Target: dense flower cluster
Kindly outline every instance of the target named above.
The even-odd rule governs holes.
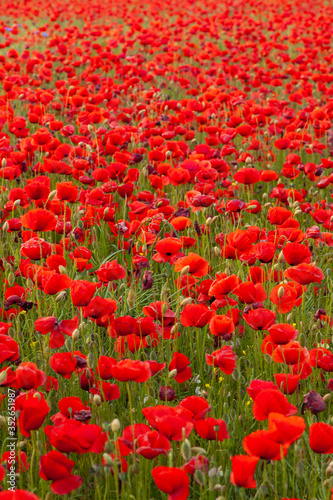
[[[0,500],[39,500],[54,494],[91,499],[167,498],[173,500],[225,498],[333,499],[333,467],[325,455],[333,454],[333,425],[330,404],[333,387],[332,313],[333,181],[333,6],[322,0],[307,5],[299,0],[201,1],[197,0],[137,2],[35,0],[6,2],[0,24],[0,289],[0,422],[2,442],[6,443],[8,419],[8,389],[15,391],[16,491],[9,489],[8,473],[13,461],[4,443],[0,451]]]

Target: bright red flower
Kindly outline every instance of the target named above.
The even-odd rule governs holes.
[[[168,500],[186,500],[189,495],[189,479],[186,473],[182,470],[178,468],[172,467],[161,466],[155,467],[152,471],[152,475],[156,485],[159,489],[168,495]]]

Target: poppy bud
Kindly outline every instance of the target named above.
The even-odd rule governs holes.
[[[168,386],[161,386],[159,390],[159,398],[163,401],[173,401],[175,398],[175,392],[172,387]]]
[[[250,157],[247,157],[245,161],[245,163],[249,164],[248,165],[252,163],[252,161]]]
[[[190,270],[190,266],[188,265],[186,266],[181,270],[180,275],[180,279],[183,276],[188,274]]]
[[[57,193],[57,190],[54,190],[50,192],[48,196],[47,200],[50,200],[54,198]]]
[[[34,285],[33,281],[29,278],[28,277],[26,281],[27,287],[27,288],[31,290],[34,286]]]
[[[171,379],[175,378],[177,374],[177,369],[174,369],[170,371],[168,375],[168,378]]]
[[[281,299],[282,299],[282,298],[284,295],[284,288],[282,285],[278,290],[278,298]]]
[[[323,400],[325,403],[329,401],[331,394],[329,393],[323,396]]]
[[[0,387],[3,384],[7,377],[7,369],[3,371],[0,374]]]
[[[3,231],[7,231],[9,227],[9,225],[7,221],[3,224],[2,229]]]
[[[56,296],[55,301],[58,302],[64,298],[67,294],[65,290],[62,291]]]
[[[162,315],[164,316],[167,312],[169,308],[167,303],[164,303],[161,308]]]
[[[232,374],[232,378],[235,380],[238,380],[240,378],[240,374],[238,370],[236,369],[238,368],[235,368]]]
[[[178,328],[179,324],[177,322],[171,329],[170,333],[172,334],[170,335],[174,335],[178,332]]]
[[[8,284],[11,286],[13,286],[15,282],[15,276],[13,272],[10,272],[8,275],[7,281],[8,279]]]
[[[200,447],[192,447],[191,450],[194,454],[198,454],[202,455],[203,454],[207,454],[207,451],[204,449]]]
[[[201,485],[199,486],[204,486],[205,482],[205,478],[203,473],[200,469],[196,469],[195,473],[194,474],[194,478],[197,484]]]
[[[299,342],[301,346],[301,347],[305,347],[306,343],[306,338],[304,333],[301,333],[299,337]]]
[[[89,353],[87,356],[87,364],[89,368],[93,368],[95,364],[94,357],[93,353]]]
[[[222,418],[223,421],[224,419],[225,424],[228,426],[230,422],[230,419],[228,414],[224,414]],[[214,431],[217,432],[219,431]],[[219,427],[218,428],[219,430]]]
[[[106,465],[112,466],[114,462],[113,461],[112,457],[107,453],[103,453],[103,459]]]
[[[62,274],[67,274],[66,268],[64,266],[60,265],[59,266],[59,273]]]
[[[112,447],[112,443],[110,441],[106,441],[105,445],[104,446],[104,452],[106,453],[110,453],[108,454],[112,453],[113,448]]]
[[[216,246],[215,248],[214,246],[214,252],[217,257],[220,257],[221,256],[221,252],[220,248]]]
[[[102,400],[100,396],[101,395],[95,394],[93,397],[93,403],[97,406],[101,406],[102,402]]]
[[[170,158],[172,156],[172,152],[168,150],[165,154],[166,158]]]
[[[236,411],[233,409],[231,409],[230,412],[230,418],[233,420],[237,419],[236,418]]]
[[[80,333],[78,329],[75,329],[72,335],[72,340],[74,341],[78,340],[78,339],[80,335]]]
[[[110,425],[112,432],[116,433],[119,432],[120,428],[121,428],[121,424],[119,420],[119,418],[118,420],[117,418],[113,420]]]
[[[271,357],[267,352],[264,356],[264,360],[268,363],[271,364],[273,361]]]
[[[2,161],[2,168],[5,168],[7,163],[6,158],[3,158]]]
[[[326,404],[323,399],[316,391],[313,390],[304,396],[303,401],[303,407],[305,407],[309,410],[310,410],[312,414],[316,415],[321,412],[325,410]]]
[[[152,340],[150,336],[147,336],[146,338],[146,342],[148,347],[151,347],[152,343]]]
[[[129,289],[127,297],[127,303],[130,308],[133,308],[135,304],[135,294],[133,290],[134,289]]]
[[[183,307],[192,303],[192,298],[190,297],[185,298],[181,303],[180,306]]]
[[[189,461],[191,458],[191,448],[190,443],[188,439],[185,439],[181,446],[181,454],[184,460]]]
[[[33,397],[39,400],[40,401],[41,401],[41,397],[40,393],[37,392],[33,394]]]
[[[210,225],[212,221],[212,217],[209,216],[206,220],[206,225],[209,226]]]

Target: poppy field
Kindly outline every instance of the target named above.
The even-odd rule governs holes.
[[[297,0],[151,1],[145,5],[137,1],[3,0],[0,25],[0,500],[51,500],[56,498],[107,500],[231,500],[236,499],[333,500],[333,358],[332,341],[333,311],[333,3],[315,0],[309,4]]]

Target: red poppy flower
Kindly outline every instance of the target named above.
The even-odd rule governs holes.
[[[46,481],[52,481],[51,489],[55,494],[62,495],[66,495],[77,489],[83,483],[83,479],[80,476],[72,475],[71,472],[75,464],[74,460],[70,460],[64,455],[57,451],[51,451],[41,457],[39,464],[39,476]]]
[[[0,334],[0,364],[4,362],[5,361],[14,361],[18,359],[19,357],[19,347],[16,341],[9,336],[7,335]]]
[[[16,371],[16,380],[19,387],[21,389],[27,390],[36,389],[45,383],[46,377],[45,373],[37,368],[36,364],[29,362],[22,362],[18,367]]]
[[[287,455],[288,449],[288,445],[282,445],[275,440],[275,433],[268,430],[260,430],[252,433],[245,437],[243,441],[243,445],[245,452],[252,456],[268,460],[280,460]]]
[[[18,422],[21,434],[26,437],[31,437],[31,431],[39,429],[43,423],[50,410],[50,408],[40,392],[29,392],[21,395],[15,400],[16,411],[20,411],[19,421]]]
[[[212,365],[216,367],[220,368],[220,370],[228,375],[232,374],[236,366],[236,356],[231,347],[227,346],[223,346],[220,350],[215,351],[210,355],[206,353],[206,361],[208,365]]]
[[[161,240],[156,244],[155,249],[158,252],[153,256],[153,260],[159,263],[164,263],[169,262],[170,264],[174,264],[178,258],[182,257],[185,255],[179,251],[183,245],[181,239],[169,237],[171,238],[165,238]]]
[[[276,313],[270,310],[259,307],[255,309],[250,309],[247,313],[243,312],[243,318],[247,324],[255,330],[268,330],[273,327],[271,326],[274,322],[276,317]]]
[[[122,265],[118,264],[117,260],[112,260],[100,266],[100,268],[96,270],[96,274],[99,280],[103,282],[117,281],[126,277],[126,272]]]
[[[279,413],[273,413],[275,412],[269,414],[269,430],[273,435],[273,439],[282,445],[290,445],[301,437],[303,433],[306,428],[305,422],[303,418],[295,416],[287,417]]]
[[[333,454],[333,427],[328,424],[319,422],[310,425],[309,430],[309,441],[310,447],[315,453],[324,454]]]
[[[250,488],[256,488],[256,482],[253,476],[258,462],[260,457],[249,456],[245,455],[235,455],[237,456],[230,457],[232,462],[232,472],[230,478],[230,482],[235,485],[239,487]]]
[[[188,380],[192,377],[192,371],[190,367],[189,368],[190,360],[183,354],[178,352],[174,352],[173,357],[170,363],[168,368],[170,372],[175,369],[177,370],[177,374],[174,378],[177,383],[183,383]]]
[[[274,376],[276,383],[280,389],[285,394],[293,394],[296,390],[300,379],[300,375],[286,374],[275,374]]]
[[[76,280],[72,282],[70,287],[71,289],[71,296],[73,305],[79,307],[88,306],[95,293],[96,289],[96,284],[88,281],[82,280]]]
[[[50,333],[49,345],[51,349],[59,348],[63,346],[65,342],[65,338],[64,335],[72,336],[73,332],[78,328],[79,323],[79,319],[77,316],[70,320],[64,320],[58,321],[55,317],[51,316],[50,317],[38,318],[35,322],[35,329],[43,335]]]
[[[62,353],[56,353],[52,355],[49,361],[50,367],[57,373],[61,375],[65,378],[70,379],[73,371],[75,371],[77,364],[77,359],[73,354],[68,352]]]
[[[225,422],[220,419],[208,418],[204,420],[199,420],[195,422],[194,426],[196,431],[199,435],[201,437],[208,440],[213,440],[222,441],[229,438],[229,436]]]
[[[210,310],[207,306],[200,304],[187,304],[184,308],[181,314],[180,321],[183,326],[188,327],[202,328],[208,324],[211,319],[215,314],[215,312]]]
[[[235,326],[232,318],[225,315],[215,315],[211,320],[209,324],[209,329],[212,335],[228,339],[230,335],[235,331]]]
[[[321,269],[313,265],[308,264],[304,263],[299,264],[299,265],[289,268],[284,272],[284,276],[289,279],[293,280],[302,285],[306,285],[310,283],[321,283],[325,276]]]
[[[98,454],[102,452],[107,438],[106,434],[98,425],[92,424],[85,424],[77,420],[70,419],[62,424],[55,426],[46,426],[44,430],[49,439],[51,445],[60,452],[65,453],[77,453],[81,454],[88,453],[94,453]]]
[[[140,383],[146,382],[152,375],[149,363],[147,361],[143,362],[139,361],[134,361],[130,359],[125,359],[112,366],[112,374],[117,380],[126,382],[129,381],[134,381]]]
[[[161,466],[155,467],[152,471],[152,475],[156,485],[158,489],[169,495],[168,496],[168,500],[186,500],[189,495],[189,479],[186,473],[182,470],[178,468],[172,467]]]
[[[287,398],[280,391],[273,389],[266,389],[259,392],[254,401],[252,410],[254,415],[255,419],[260,421],[267,419],[271,412],[278,413],[288,416],[294,415],[298,412],[297,407],[288,402]]]
[[[287,263],[291,266],[297,266],[300,264],[309,264],[311,260],[312,255],[308,247],[299,243],[287,243],[283,249],[283,255]]]
[[[162,454],[167,455],[168,451],[169,451],[171,446],[169,440],[165,436],[154,430],[146,433],[139,436],[137,440],[137,446],[136,453],[143,456],[145,458],[151,460]]]
[[[33,231],[51,231],[55,229],[57,221],[54,213],[48,210],[44,209],[34,209],[29,211],[21,217],[22,226],[32,230]]]
[[[205,259],[194,253],[189,253],[187,257],[182,257],[177,260],[175,266],[175,272],[181,272],[185,267],[189,266],[189,274],[198,278],[203,277],[207,275],[209,266],[207,261]]]
[[[272,339],[273,343],[278,345],[287,344],[291,341],[295,340],[298,334],[298,331],[292,325],[284,323],[275,324],[268,329],[271,340]]]

